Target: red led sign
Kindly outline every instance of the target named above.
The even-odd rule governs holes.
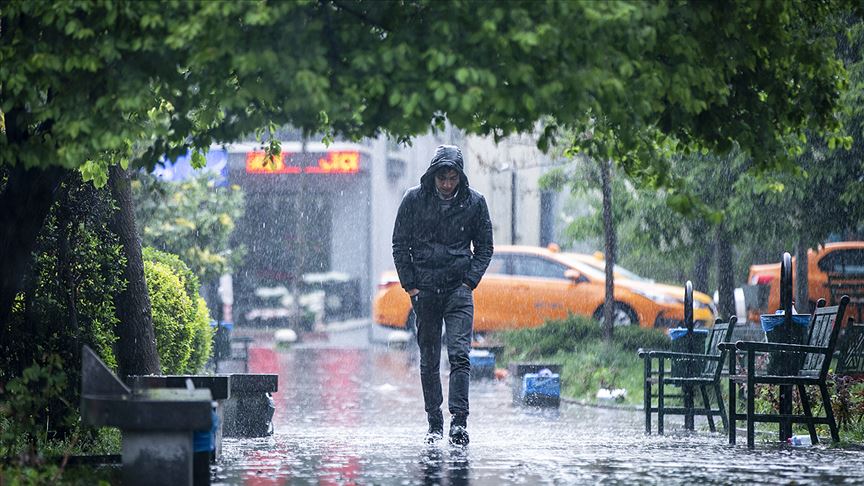
[[[360,153],[356,151],[330,151],[325,153],[311,154],[297,154],[285,152],[273,157],[268,157],[264,151],[253,151],[246,154],[246,172],[252,174],[298,174],[302,173],[315,174],[354,174],[359,172]]]

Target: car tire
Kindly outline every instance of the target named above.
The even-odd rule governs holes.
[[[615,327],[639,326],[639,322],[635,312],[627,305],[621,302],[615,301],[613,305],[613,321]],[[602,324],[603,318],[603,306],[601,305],[595,312],[593,316],[594,319]]]

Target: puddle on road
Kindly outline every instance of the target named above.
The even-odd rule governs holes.
[[[504,382],[473,382],[471,387],[470,446],[463,450],[445,445],[426,446],[421,443],[425,428],[417,366],[407,351],[370,349],[313,349],[282,351],[256,350],[251,364],[254,371],[280,373],[279,392],[276,396],[276,434],[266,439],[225,440],[223,459],[215,471],[214,484],[276,485],[307,484],[461,485],[622,483],[685,484],[724,484],[735,483],[864,484],[864,455],[860,451],[838,450],[820,446],[794,449],[764,444],[749,452],[744,445],[728,446],[724,434],[674,432],[682,425],[679,417],[667,420],[667,436],[643,436],[642,413],[564,405],[558,410],[539,411],[512,407],[509,387]]]

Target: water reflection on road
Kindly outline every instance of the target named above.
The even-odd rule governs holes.
[[[799,483],[864,483],[864,453],[819,447],[796,449],[764,445],[751,452],[743,446],[729,447],[722,435],[674,433],[679,424],[673,417],[667,426],[674,432],[663,437],[642,435],[642,413],[563,405],[560,411],[536,411],[512,407],[508,384],[498,382],[474,382],[471,389],[470,446],[463,450],[445,445],[423,446],[425,427],[416,356],[410,351],[366,346],[361,334],[349,334],[286,350],[276,350],[264,342],[252,349],[251,371],[279,373],[279,392],[276,396],[275,436],[263,439],[225,440],[225,457],[217,469],[214,484],[277,485],[299,484],[488,485],[509,484],[654,483],[658,484]]]

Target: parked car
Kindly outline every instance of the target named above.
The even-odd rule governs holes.
[[[581,261],[585,255],[559,252],[545,248],[522,246],[498,246],[486,274],[474,293],[475,309],[475,331],[484,332],[541,326],[546,320],[564,318],[571,313],[600,319],[605,296],[605,275],[599,267]],[[643,327],[668,327],[678,325],[683,321],[684,288],[656,283],[646,279],[621,277],[615,279],[615,325],[639,325]],[[387,272],[383,276],[373,303],[373,318],[377,324],[397,328],[411,328],[410,316],[411,308],[410,299],[400,285],[395,272]],[[694,321],[699,325],[711,325],[716,312],[710,296],[694,291]]]
[[[593,267],[605,273],[605,258],[602,252],[596,252],[590,255],[578,253],[567,253],[568,256],[574,258],[580,262]],[[625,279],[646,282],[654,282],[653,280],[641,276],[616,264],[614,267],[614,279]]]
[[[819,298],[824,298],[831,306],[845,293],[851,297],[850,307],[857,308],[859,315],[864,304],[864,241],[826,243],[821,249],[808,249],[808,291],[811,309]],[[780,308],[780,263],[751,265],[748,280],[749,285],[745,289],[748,299],[747,305],[751,320],[758,322],[758,313],[773,313]],[[792,269],[794,280],[796,273],[794,256]]]

